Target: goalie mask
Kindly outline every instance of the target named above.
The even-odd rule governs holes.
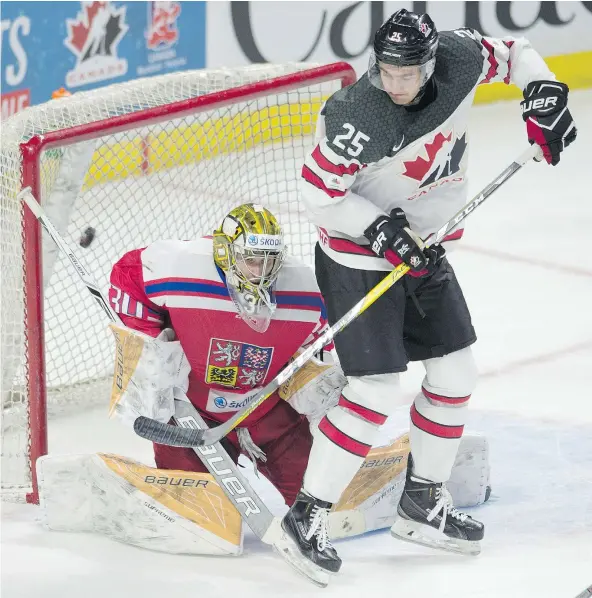
[[[253,329],[258,332],[266,332],[276,308],[276,304],[273,287],[285,258],[285,247],[282,229],[273,214],[258,204],[244,204],[232,210],[224,219],[219,229],[214,231],[213,240],[214,262],[225,274],[228,291],[242,319]]]

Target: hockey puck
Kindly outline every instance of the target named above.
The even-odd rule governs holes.
[[[80,246],[84,248],[88,248],[93,241],[95,237],[95,229],[92,227],[87,227],[84,232],[81,236],[79,242]]]

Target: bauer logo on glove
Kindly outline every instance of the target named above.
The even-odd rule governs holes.
[[[528,84],[524,92],[524,100],[521,104],[523,113],[523,118],[526,123],[528,139],[531,144],[537,143],[541,148],[546,161],[550,164],[555,165],[559,163],[561,151],[576,139],[577,131],[575,124],[567,107],[568,86],[562,83],[554,81],[535,81]]]

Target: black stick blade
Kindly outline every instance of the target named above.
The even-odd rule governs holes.
[[[190,448],[201,446],[204,430],[178,427],[168,424],[158,422],[150,418],[140,416],[134,422],[134,430],[137,435],[141,437],[156,443],[175,447]]]

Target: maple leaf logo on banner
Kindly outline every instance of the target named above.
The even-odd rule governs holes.
[[[83,8],[83,12],[78,15],[81,20],[77,22],[69,20],[67,22],[67,26],[69,30],[69,39],[66,41],[81,54],[89,34],[90,29],[99,9],[105,6],[105,2],[95,1]]]
[[[452,137],[452,132],[446,138],[440,131],[435,137],[432,143],[426,143],[425,148],[428,158],[427,160],[420,156],[412,161],[405,161],[404,165],[406,169],[403,175],[407,176],[421,182],[425,176],[430,170],[438,153],[443,146],[445,142],[450,141]]]
[[[125,8],[117,9],[111,6],[110,2],[95,1],[83,4],[83,8],[75,20],[67,19],[68,36],[64,43],[78,58],[79,63],[97,56],[114,56],[117,44],[129,28],[125,23]]]
[[[66,75],[66,83],[69,88],[105,80],[125,74],[127,70],[127,60],[118,58],[117,53],[117,46],[129,28],[125,23],[126,7],[116,8],[108,1],[82,2],[82,10],[78,12],[75,19],[66,19],[66,25],[68,34],[64,42],[65,46],[76,56],[76,67]]]

